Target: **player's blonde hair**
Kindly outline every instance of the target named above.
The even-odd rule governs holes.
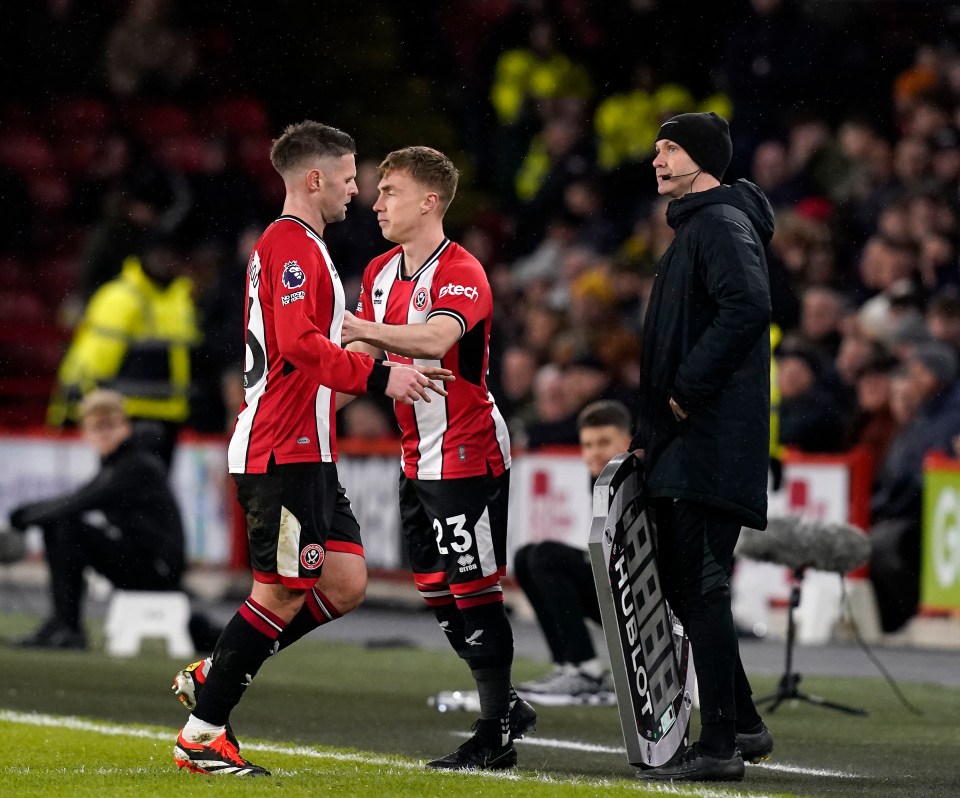
[[[378,166],[378,174],[381,179],[390,172],[399,171],[407,173],[414,181],[436,192],[439,198],[442,213],[445,213],[455,196],[459,178],[459,172],[451,160],[438,150],[424,146],[410,146],[390,152]]]

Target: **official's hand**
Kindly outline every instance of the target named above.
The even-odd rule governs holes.
[[[362,335],[363,327],[370,323],[359,319],[349,311],[345,311],[341,332],[341,344],[345,346],[356,341],[363,340]]]
[[[390,398],[405,404],[410,405],[422,399],[427,402],[431,401],[428,390],[443,396],[447,395],[446,389],[432,381],[417,367],[386,361],[382,364],[391,368],[385,393]]]
[[[675,418],[678,422],[686,419],[688,415],[676,402],[671,396],[668,401],[671,410]]]

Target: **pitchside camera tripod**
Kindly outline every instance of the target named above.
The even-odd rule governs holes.
[[[799,690],[801,675],[793,671],[793,651],[796,634],[794,611],[799,605],[804,568],[794,568],[792,572],[792,581],[790,599],[788,607],[785,670],[774,693],[756,700],[755,704],[760,705],[771,701],[769,711],[773,712],[785,700],[800,700],[853,715],[864,716],[868,714],[866,710],[832,702],[821,697],[805,693]]]

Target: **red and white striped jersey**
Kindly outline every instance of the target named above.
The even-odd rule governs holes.
[[[412,359],[388,353],[389,360],[451,369],[456,379],[445,384],[449,396],[431,395],[431,402],[418,402],[411,406],[394,403],[397,419],[401,428],[404,472],[408,478],[426,480],[478,476],[489,472],[498,475],[510,466],[509,432],[486,384],[493,307],[490,287],[481,264],[462,247],[446,238],[415,275],[405,277],[402,250],[399,246],[372,260],[364,273],[357,313],[358,318],[389,324],[425,323],[431,317],[442,314],[452,317],[460,324],[461,337],[440,360]]]
[[[343,350],[340,344],[345,301],[341,281],[321,237],[307,224],[294,216],[282,216],[268,227],[256,244],[248,263],[244,377],[245,395],[227,452],[230,473],[265,473],[272,455],[277,464],[299,462],[336,461],[335,392],[363,394],[375,360],[367,355]]]

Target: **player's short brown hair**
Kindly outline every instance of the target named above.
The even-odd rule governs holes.
[[[82,400],[79,407],[79,416],[81,420],[93,417],[110,417],[114,416],[126,419],[127,415],[124,406],[124,396],[116,391],[104,389],[97,389],[86,395]]]
[[[438,193],[443,213],[445,212],[454,198],[458,186],[459,172],[451,160],[447,156],[435,149],[424,146],[411,146],[390,152],[378,166],[378,174],[381,179],[390,172],[397,171],[405,172],[418,183]]]
[[[270,153],[270,160],[277,172],[284,175],[293,169],[302,165],[310,158],[335,157],[356,153],[356,146],[353,138],[341,130],[310,120],[305,121],[287,126],[280,137],[273,141]]]
[[[612,426],[629,435],[632,434],[632,422],[629,410],[622,402],[611,400],[599,400],[587,405],[579,414],[577,418],[577,428],[579,432],[586,428]]]

